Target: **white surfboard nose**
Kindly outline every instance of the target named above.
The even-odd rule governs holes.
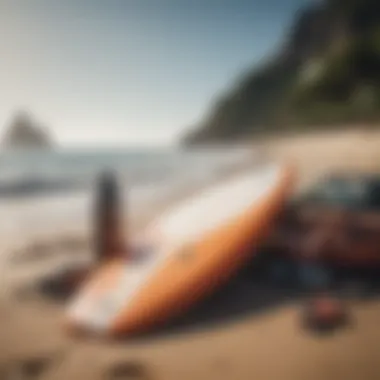
[[[141,270],[145,268],[137,262],[134,266],[129,260],[124,263],[121,260],[118,267],[122,269],[113,274],[112,286],[96,290],[91,286],[79,293],[68,309],[67,316],[70,321],[75,325],[82,326],[86,326],[86,328],[97,332],[106,331],[110,328],[113,322],[121,310],[128,305],[129,300],[140,284],[142,275]]]

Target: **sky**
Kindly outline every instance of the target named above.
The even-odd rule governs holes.
[[[210,110],[215,99],[230,87],[242,72],[274,52],[282,41],[298,9],[310,1],[304,0],[0,0],[0,134],[17,110],[29,110],[33,116],[50,130],[59,143],[65,146],[126,145],[171,145],[186,129],[200,122]]]

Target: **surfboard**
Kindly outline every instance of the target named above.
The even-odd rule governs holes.
[[[276,215],[280,211],[292,188],[294,171],[289,166],[278,164],[269,164],[263,167],[251,170],[206,189],[170,210],[152,222],[127,258],[113,260],[102,266],[92,274],[70,303],[66,315],[66,322],[71,330],[100,335],[125,335],[143,332],[168,321],[178,315],[183,313],[200,300],[207,296],[226,281],[250,258],[270,228]]]

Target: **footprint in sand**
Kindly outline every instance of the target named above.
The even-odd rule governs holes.
[[[123,362],[113,365],[112,368],[104,375],[104,380],[148,380],[152,378],[149,375],[146,366],[139,362]]]
[[[56,248],[62,250],[66,251],[69,253],[77,253],[78,251],[82,251],[86,249],[88,249],[88,243],[85,239],[78,237],[71,237],[69,236],[57,241]]]
[[[0,368],[0,380],[7,380],[11,379],[8,375],[9,372],[7,367],[5,365],[1,365]]]
[[[36,358],[31,358],[23,359],[11,362],[7,365],[0,367],[0,380],[37,380],[41,379],[46,372],[51,368],[54,358],[50,357],[38,357]]]
[[[87,240],[79,237],[72,237],[68,236],[63,238],[51,241],[37,241],[31,242],[24,247],[18,249],[8,255],[10,264],[16,265],[20,265],[34,263],[46,260],[48,257],[49,259],[63,253],[68,254],[78,254],[78,252],[82,252],[89,249],[89,244]]]
[[[50,242],[43,242],[35,241],[37,242],[32,242],[28,245],[22,248],[17,250],[8,256],[11,264],[27,264],[42,260],[42,261],[48,257],[52,254],[54,250]]]
[[[13,266],[20,266],[32,264],[40,262],[44,262],[46,259],[51,257],[56,254],[53,247],[47,243],[31,243],[30,245],[16,250],[8,254],[8,263]]]
[[[20,371],[23,376],[24,379],[37,379],[47,370],[51,363],[51,359],[50,361],[49,358],[39,358],[37,359],[30,359],[19,363],[19,365]]]

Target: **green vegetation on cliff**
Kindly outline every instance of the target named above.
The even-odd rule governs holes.
[[[231,140],[238,140],[251,136],[315,128],[324,125],[330,127],[356,122],[371,122],[380,120],[380,0],[327,0],[318,6],[314,5],[302,11],[297,15],[292,29],[278,54],[267,63],[253,70],[231,91],[223,96],[214,106],[206,120],[186,135],[184,139],[185,144]]]

